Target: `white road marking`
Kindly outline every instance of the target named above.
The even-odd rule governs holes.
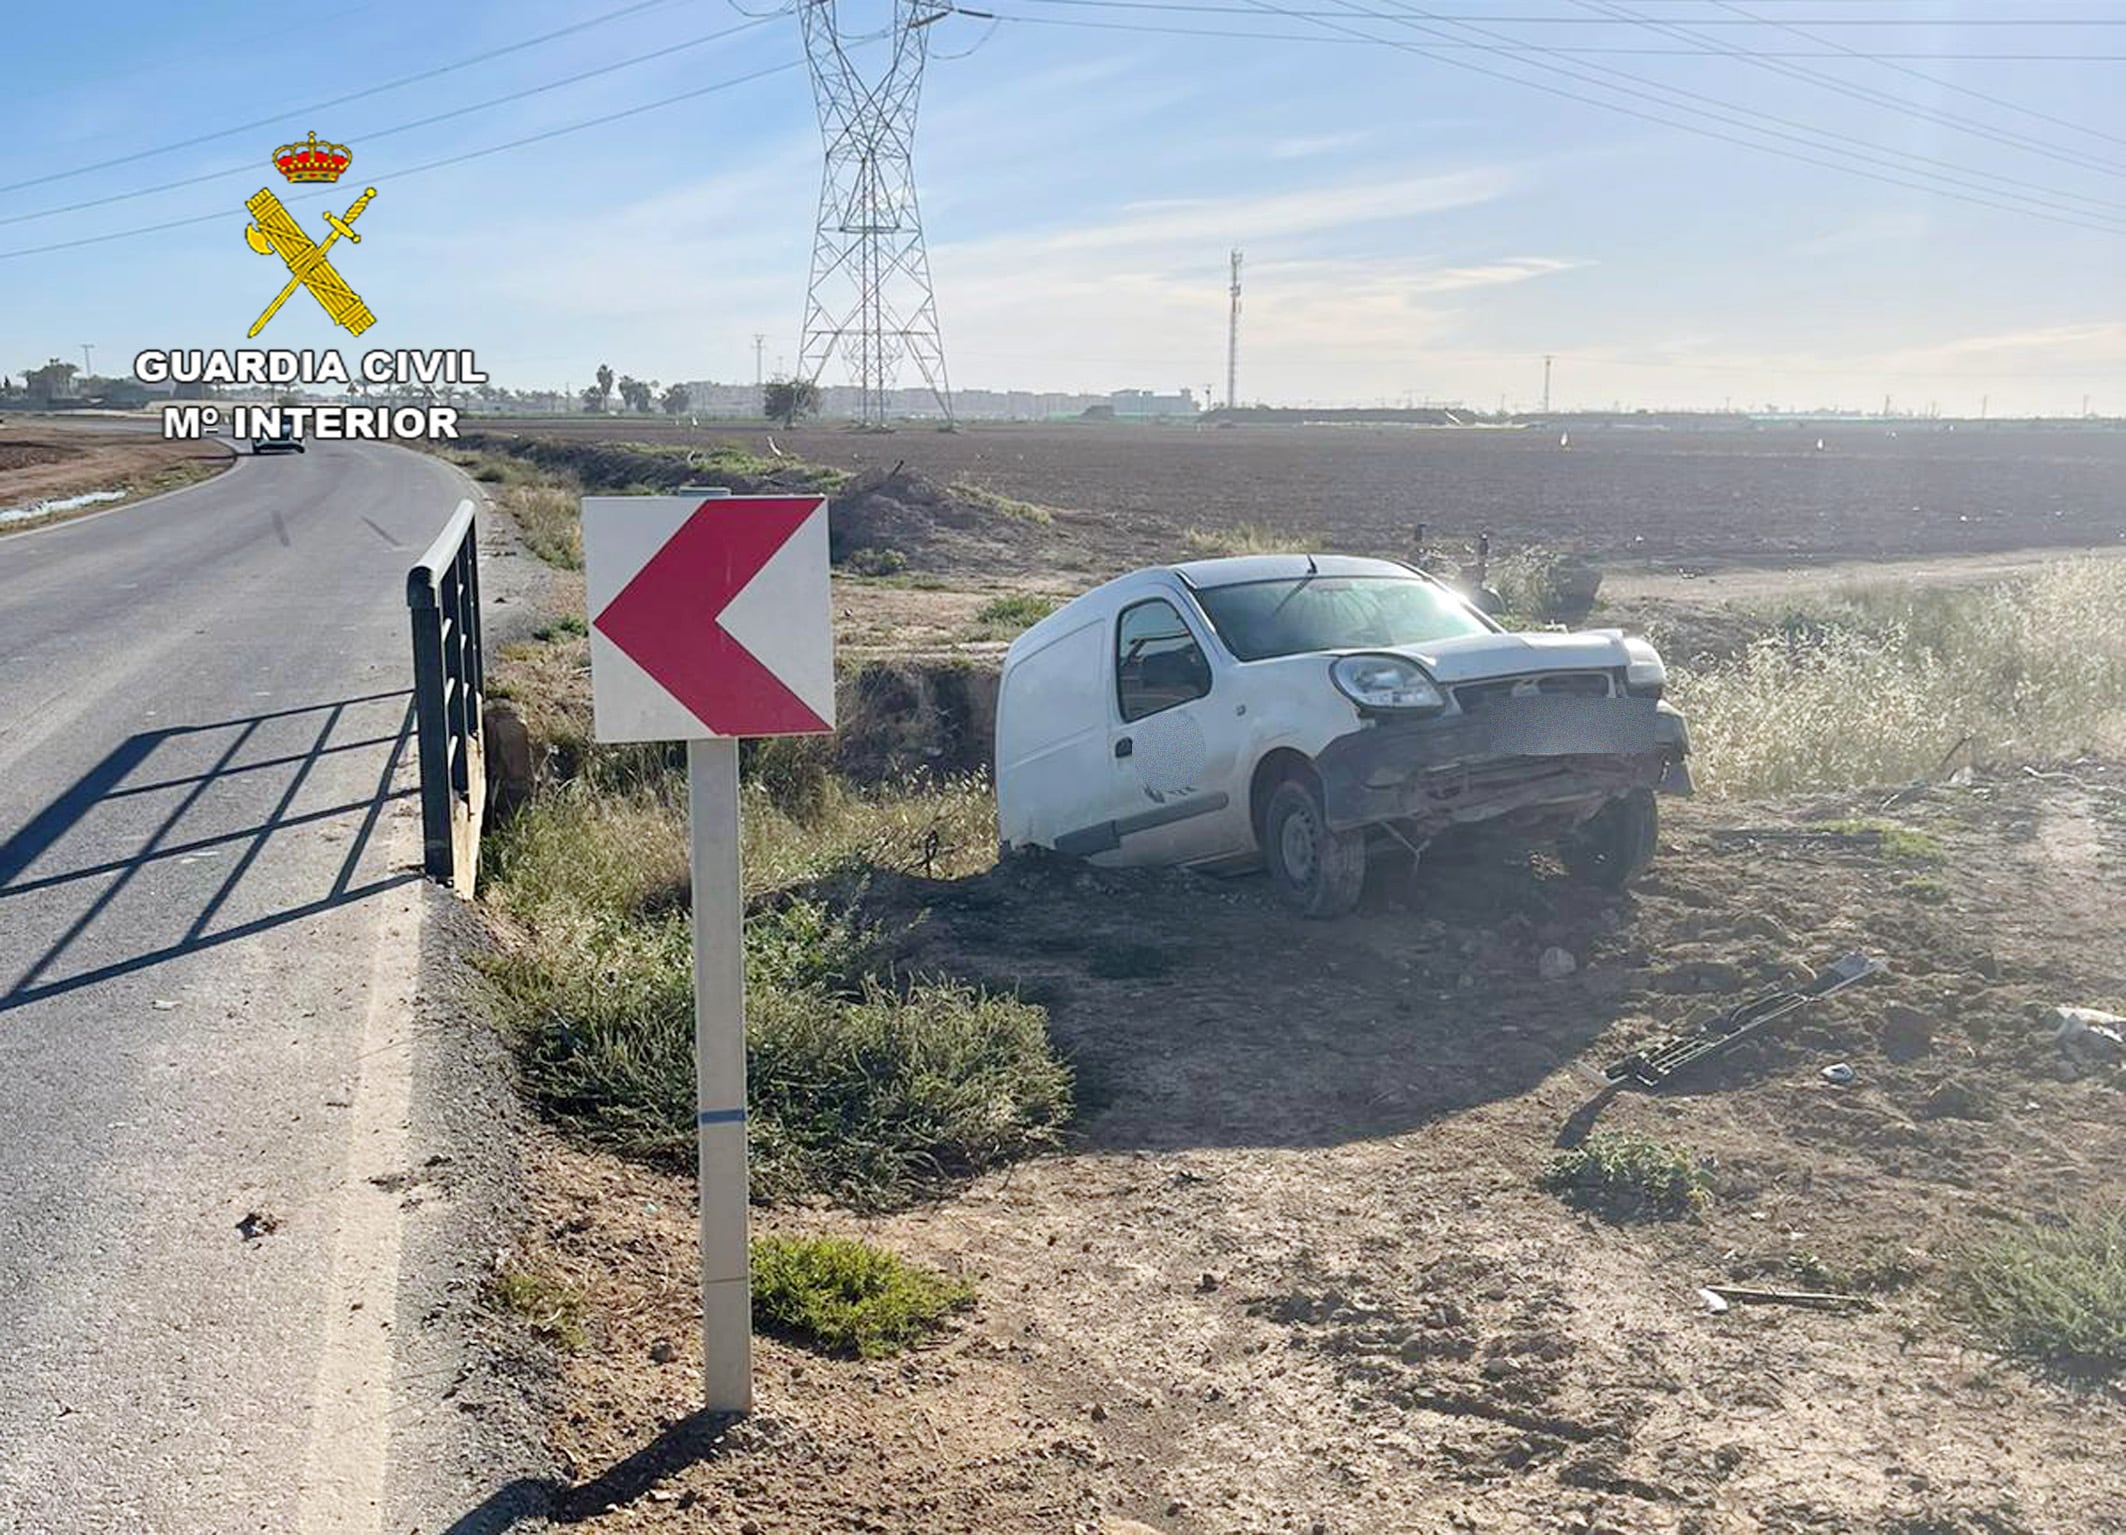
[[[380,897],[368,1006],[364,1011],[344,1170],[332,1205],[331,1270],[325,1289],[321,1346],[296,1526],[301,1535],[380,1535],[390,1443],[395,1326],[404,1222],[400,1193],[378,1187],[369,1180],[403,1171],[411,1095],[410,1046],[424,910],[422,886],[402,886]],[[386,834],[386,867],[403,867],[416,852],[403,822]]]

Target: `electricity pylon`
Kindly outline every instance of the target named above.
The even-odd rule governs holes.
[[[889,58],[884,71],[867,83],[845,49],[834,0],[797,0],[825,147],[821,193],[800,353],[799,374],[815,383],[837,352],[845,360],[859,391],[858,422],[873,428],[885,425],[887,396],[902,360],[912,360],[950,424],[952,404],[911,159],[929,27],[953,11],[940,0],[894,0]]]

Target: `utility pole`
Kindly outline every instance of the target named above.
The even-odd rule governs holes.
[[[1541,412],[1547,416],[1551,411],[1551,383],[1553,356],[1547,353],[1544,357],[1544,375],[1541,402]]]
[[[800,350],[800,376],[814,384],[837,352],[855,375],[859,425],[882,429],[896,368],[911,358],[950,426],[954,417],[913,169],[913,149],[921,83],[932,25],[955,13],[946,0],[893,0],[889,52],[882,74],[860,76],[850,50],[862,39],[842,35],[835,0],[796,0],[825,146],[823,179]]]
[[[1243,257],[1241,250],[1234,248],[1230,253],[1230,295],[1226,408],[1230,412],[1237,408],[1237,348],[1242,289],[1241,276]]]
[[[81,347],[84,357],[84,378],[93,375],[93,369],[92,356],[93,344],[82,342]]]
[[[756,356],[756,390],[764,384],[763,365],[763,350],[766,337],[764,333],[755,333],[753,337],[753,344]]]

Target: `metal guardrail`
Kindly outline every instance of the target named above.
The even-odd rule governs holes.
[[[484,700],[484,659],[474,503],[465,499],[420,562],[408,573],[407,600],[410,608],[426,873],[470,896],[477,874],[479,838],[486,800],[486,779],[481,729]]]

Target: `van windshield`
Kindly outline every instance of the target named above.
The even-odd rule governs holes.
[[[1425,643],[1490,632],[1489,627],[1449,592],[1429,582],[1405,577],[1312,576],[1237,584],[1197,591],[1197,598],[1227,648],[1242,662],[1310,652]]]

